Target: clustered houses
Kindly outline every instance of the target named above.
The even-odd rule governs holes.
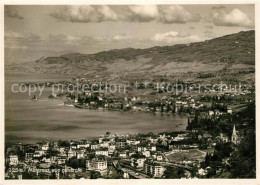
[[[145,84],[141,83],[136,87],[139,90],[146,88],[152,91],[155,95],[160,94],[160,97],[156,96],[151,96],[148,94],[144,94],[137,96],[134,95],[130,96],[120,96],[126,94],[121,92],[121,95],[116,96],[112,96],[108,93],[104,93],[105,87],[110,87],[108,83],[103,84],[96,80],[93,81],[85,79],[84,77],[75,79],[71,82],[60,82],[65,87],[70,87],[76,90],[72,93],[68,92],[57,92],[59,96],[67,95],[68,100],[63,103],[66,104],[72,104],[76,107],[80,108],[101,109],[105,109],[130,111],[160,112],[171,113],[186,113],[190,114],[194,111],[205,108],[206,105],[201,102],[212,102],[212,98],[207,100],[207,96],[216,97],[215,101],[226,99],[234,99],[239,95],[243,96],[244,95],[252,94],[252,92],[247,89],[247,87],[243,86],[239,89],[233,89],[217,87],[207,86],[207,88],[199,88],[190,83],[178,82],[185,87],[184,91],[189,93],[181,93],[177,94],[173,93],[165,93],[164,90],[161,93],[160,89],[167,89],[167,84],[162,85],[158,91],[157,87],[156,82],[152,82],[145,86]],[[135,87],[133,81],[124,81],[123,84],[133,84],[131,85],[126,85],[127,89]],[[232,109],[228,106],[224,111],[224,112],[232,114]],[[90,88],[94,83],[99,85],[94,89]],[[194,95],[193,91],[198,90],[201,94]],[[209,106],[207,110],[211,110]],[[212,111],[208,114],[212,115]],[[90,87],[88,88],[82,88],[84,87]],[[59,85],[57,84],[52,84],[53,85]],[[174,83],[174,87],[176,88]]]
[[[199,151],[199,144],[201,140],[206,140],[210,149],[219,139],[223,142],[231,142],[236,145],[240,143],[240,138],[234,126],[231,138],[222,133],[218,136],[214,137],[210,134],[204,133],[204,134],[188,132],[182,132],[164,133],[156,135],[151,133],[147,134],[130,135],[128,134],[122,135],[112,134],[108,132],[104,135],[91,141],[84,140],[74,141],[61,141],[55,142],[49,141],[45,141],[34,144],[21,145],[21,143],[10,146],[6,150],[6,178],[28,178],[28,173],[30,177],[39,178],[75,178],[75,175],[82,178],[89,178],[93,177],[93,172],[97,172],[103,178],[108,178],[116,174],[121,178],[140,178],[140,176],[154,178],[164,178],[164,172],[168,165],[175,164],[194,167],[199,167],[198,159],[181,159],[178,161],[173,162],[166,156],[185,153],[192,153],[195,149]],[[190,142],[185,142],[194,138],[194,134],[197,138]],[[200,169],[200,174],[203,174]]]
[[[224,114],[232,114],[233,112],[232,108],[222,103],[215,103],[226,97],[233,98],[233,96],[229,94],[224,93],[216,93],[216,95],[209,95],[215,98],[208,100],[206,96],[201,95],[199,96],[185,95],[173,97],[169,95],[160,98],[152,97],[146,97],[145,95],[139,96],[125,97],[111,97],[107,96],[103,93],[95,92],[91,92],[87,91],[89,92],[77,93],[77,95],[70,94],[66,97],[69,99],[63,103],[73,105],[78,108],[95,109],[106,109],[110,110],[131,111],[139,111],[155,113],[164,113],[168,114],[173,113],[183,114],[187,114],[193,117],[197,111],[204,112],[208,112],[206,116],[211,118],[220,116]]]

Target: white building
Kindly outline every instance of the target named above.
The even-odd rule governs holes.
[[[107,163],[106,159],[101,159],[95,158],[91,160],[86,160],[86,169],[89,170],[93,170],[102,171],[107,170]]]
[[[98,157],[100,155],[107,156],[108,156],[108,149],[98,149],[100,150],[96,150],[95,153]]]
[[[233,128],[232,137],[231,138],[231,142],[235,144],[236,145],[240,143],[240,140],[237,134],[236,128],[234,124]]]
[[[142,154],[147,157],[148,157],[152,156],[150,155],[150,151],[148,150],[144,151],[143,150]]]
[[[9,165],[14,166],[18,165],[19,162],[18,157],[17,155],[10,155],[9,158]]]
[[[145,156],[141,155],[140,156],[136,156],[134,155],[136,154],[132,155],[131,162],[131,166],[138,168],[143,168],[145,160],[146,160]]]
[[[84,152],[83,151],[79,151],[78,153],[77,151],[77,159],[84,158]]]
[[[146,174],[149,174],[153,176],[154,177],[161,177],[163,174],[165,170],[165,168],[163,168],[160,164],[149,162],[145,162],[144,165],[143,169]]]
[[[76,156],[76,152],[71,149],[69,150],[67,155],[68,159]]]

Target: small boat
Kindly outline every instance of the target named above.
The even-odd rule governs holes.
[[[65,106],[74,107],[74,105],[72,104],[66,104],[64,103]]]
[[[88,107],[84,105],[74,104],[74,107],[82,109],[87,109]]]
[[[37,101],[39,99],[34,95],[32,99],[33,101]]]

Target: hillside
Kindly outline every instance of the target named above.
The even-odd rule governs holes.
[[[254,68],[255,62],[255,31],[246,31],[201,42],[186,44],[179,44],[171,46],[165,46],[161,47],[157,46],[146,49],[137,49],[129,48],[105,51],[94,54],[84,54],[76,53],[68,54],[57,57],[48,57],[38,62],[27,63],[26,65],[12,66],[12,68],[21,68],[26,71],[46,73],[71,74],[80,75],[88,75],[93,74],[97,75],[124,74],[139,74],[162,75],[172,75],[178,73],[201,73],[210,71],[213,72],[219,71],[225,69],[250,69]]]

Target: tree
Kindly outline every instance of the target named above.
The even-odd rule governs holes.
[[[96,171],[91,171],[90,178],[91,179],[96,179],[101,177],[101,176],[100,172]]]
[[[240,145],[238,146],[238,150],[233,152],[231,155],[230,160],[231,168],[230,166],[231,172],[231,177],[234,178],[255,178],[256,176],[256,149],[255,132],[252,131],[242,140]]]
[[[164,177],[167,179],[178,179],[182,177],[185,177],[185,174],[183,169],[179,169],[174,167],[167,167],[165,171],[164,172]]]

